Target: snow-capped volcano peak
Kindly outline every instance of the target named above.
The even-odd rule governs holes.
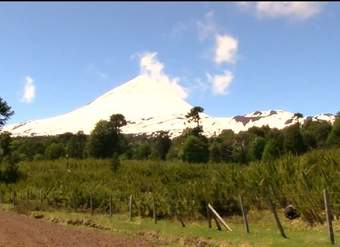
[[[42,120],[30,121],[6,126],[4,130],[12,132],[15,135],[54,135],[69,132],[83,131],[89,134],[99,120],[108,120],[111,115],[119,113],[123,114],[130,123],[134,123],[142,121],[146,119],[157,119],[159,120],[173,118],[177,116],[184,115],[193,107],[183,99],[186,95],[183,89],[178,85],[176,80],[171,80],[167,78],[158,77],[154,77],[146,75],[141,75],[113,89],[86,105],[71,112],[55,117]]]
[[[158,80],[154,78],[143,75],[141,75],[118,87],[113,89],[95,100],[88,105],[89,108],[95,108],[102,111],[109,111],[111,115],[115,112],[124,114],[126,118],[134,119],[142,117],[167,116],[171,115],[182,114],[190,110],[192,106],[183,99],[183,94],[178,84],[171,83],[170,81]]]
[[[186,94],[182,87],[174,79],[170,79],[165,75],[158,73],[157,76],[147,74],[143,74],[113,89],[86,105],[71,112],[51,118],[40,120],[31,121],[5,126],[4,131],[9,131],[15,136],[54,135],[70,132],[75,133],[81,131],[89,135],[99,120],[108,120],[112,114],[120,113],[124,115],[129,124],[122,128],[124,133],[137,134],[151,134],[159,130],[168,131],[172,137],[180,135],[185,128],[191,126],[187,121],[185,116],[190,110],[192,106],[184,100]],[[303,123],[307,117],[298,117],[294,113],[282,110],[269,110],[267,111],[256,111],[248,114],[231,117],[212,117],[204,113],[200,114],[204,132],[205,135],[209,136],[220,133],[223,129],[230,129],[237,133],[254,126],[259,127],[266,125],[272,128],[277,128],[281,129],[285,127],[298,122]],[[335,118],[333,114],[321,114],[311,118],[314,120],[324,120],[333,122]]]

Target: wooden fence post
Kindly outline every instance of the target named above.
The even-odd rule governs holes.
[[[128,209],[129,207],[129,221],[132,221],[132,195],[130,195],[129,200]]]
[[[94,213],[93,202],[93,195],[94,194],[90,193],[90,205],[91,215],[95,214]]]
[[[112,195],[110,195],[109,202],[109,216],[112,217]]]
[[[177,220],[180,221],[180,222],[182,226],[182,227],[186,227],[186,226],[182,218],[178,208],[177,202],[176,202],[174,211],[175,217],[176,222]]]
[[[271,210],[273,214],[278,228],[283,238],[287,238],[287,237],[282,226],[276,211],[276,209],[269,195],[268,198],[267,198],[270,209]]]
[[[157,224],[157,214],[156,209],[157,211],[156,206],[155,199],[153,196],[153,215],[154,223]]]
[[[40,189],[39,194],[40,203],[40,207],[41,207],[43,203],[42,190],[43,189]]]
[[[208,227],[211,228],[212,228],[212,223],[211,220],[212,222],[210,210],[208,206],[208,203],[206,206],[207,213],[208,223]]]
[[[246,212],[243,204],[243,200],[241,195],[239,195],[240,205],[242,213],[243,221],[245,229],[247,233],[250,233],[248,221],[247,216],[247,212]]]
[[[26,193],[26,204],[30,203],[29,202],[29,191],[27,188]]]
[[[213,217],[219,231],[223,231],[222,230],[221,226],[218,220],[214,214]]]
[[[329,195],[326,189],[323,190],[324,203],[325,205],[326,219],[328,231],[329,236],[331,244],[333,245],[335,244],[335,240],[334,235],[332,223],[332,212],[330,206],[329,207],[330,202]]]
[[[12,194],[12,203],[15,208],[16,205],[16,193],[15,189],[13,189]]]

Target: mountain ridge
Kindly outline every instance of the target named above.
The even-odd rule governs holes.
[[[119,86],[114,88],[85,105],[64,114],[45,119],[35,120],[31,120],[5,126],[2,131],[9,131],[15,136],[34,136],[55,135],[67,132],[75,133],[79,131],[89,134],[99,120],[108,120],[112,114],[120,113],[123,114],[128,122],[128,125],[122,128],[123,133],[134,134],[151,134],[159,130],[168,131],[172,137],[179,136],[184,128],[192,126],[187,123],[185,116],[193,106],[185,101],[185,96],[179,85],[170,81],[166,81],[142,75],[140,75],[125,83]],[[276,128],[281,129],[297,122],[302,123],[308,117],[297,118],[294,113],[279,109],[280,110],[273,110],[257,111],[232,117],[214,117],[204,113],[201,114],[203,130],[205,135],[209,136],[220,133],[224,129],[231,129],[237,133],[254,126],[260,127],[266,125],[272,128]],[[313,120],[325,120],[331,122],[335,120],[335,115],[324,113],[312,117]]]

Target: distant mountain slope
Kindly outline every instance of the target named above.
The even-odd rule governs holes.
[[[46,119],[30,121],[5,126],[3,131],[9,131],[15,136],[23,136],[54,135],[69,132],[75,133],[79,131],[89,134],[100,119],[108,120],[111,115],[117,113],[124,114],[129,124],[122,129],[124,133],[140,134],[144,133],[149,134],[156,131],[162,130],[169,131],[173,137],[180,135],[184,128],[189,127],[186,122],[185,116],[190,110],[193,107],[185,101],[174,84],[157,81],[145,76],[139,76],[131,80],[97,98],[92,102],[82,107],[68,113],[58,116]],[[244,115],[227,118],[222,118],[212,117],[206,114],[202,114],[202,123],[204,132],[208,137],[214,134],[218,134],[224,129],[231,129],[236,132],[242,131],[254,126],[267,126],[280,129],[299,121],[303,122],[305,118],[296,119],[293,113],[281,110],[271,110],[269,111],[258,111]],[[333,114],[321,114],[312,118],[315,120],[320,119],[333,122],[335,118]]]

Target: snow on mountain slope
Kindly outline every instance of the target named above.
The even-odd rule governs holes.
[[[120,113],[124,115],[129,124],[122,129],[124,133],[137,134],[151,134],[154,132],[162,130],[169,131],[172,137],[179,136],[184,128],[192,126],[187,123],[185,116],[190,110],[192,106],[184,100],[185,95],[174,81],[160,80],[155,77],[140,75],[128,82],[106,93],[90,103],[80,108],[65,114],[47,119],[31,121],[5,126],[4,131],[9,131],[15,136],[57,135],[67,132],[75,133],[79,131],[89,134],[99,120],[108,120],[112,114]],[[210,116],[206,114],[201,114],[203,129],[205,135],[210,136],[218,134],[224,129],[231,129],[237,133],[254,126],[260,127],[266,125],[272,128],[283,128],[297,122],[303,123],[306,118],[296,118],[293,113],[281,110],[270,110],[268,111],[258,111],[244,115],[232,117],[219,118]],[[333,122],[335,118],[333,114],[320,114],[312,118],[315,120],[324,120]]]
[[[115,113],[122,113],[128,121],[134,122],[138,122],[157,117],[161,121],[162,119],[173,118],[177,115],[186,113],[193,107],[185,101],[178,94],[174,85],[145,76],[141,75],[126,83],[108,92],[87,105],[68,113],[58,116],[46,119],[26,122],[7,126],[3,129],[13,133],[13,135],[53,135],[68,132],[76,132],[81,130],[88,134],[94,127],[97,122],[102,119],[108,120],[111,115]],[[144,127],[141,124],[136,128],[140,129]]]

